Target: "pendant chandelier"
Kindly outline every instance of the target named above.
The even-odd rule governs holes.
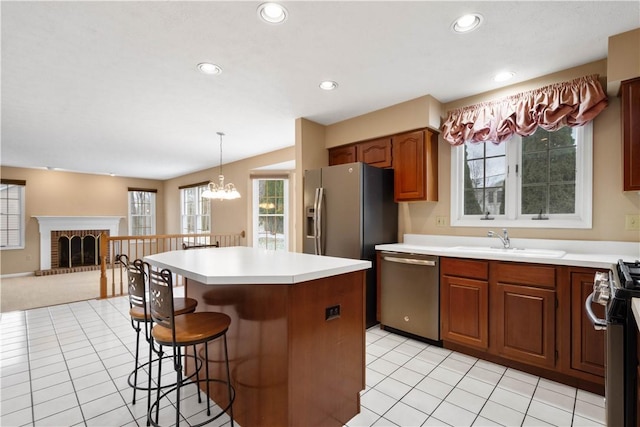
[[[217,132],[220,138],[220,159],[219,170],[218,183],[211,181],[209,182],[207,190],[203,192],[201,197],[208,199],[228,200],[240,198],[241,196],[232,183],[224,184],[224,176],[222,173],[222,138],[225,134],[221,132]]]

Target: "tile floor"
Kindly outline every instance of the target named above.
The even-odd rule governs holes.
[[[146,394],[139,392],[136,405],[131,405],[131,390],[126,381],[133,364],[135,336],[129,321],[127,299],[123,297],[104,300],[95,300],[0,314],[0,426],[144,426],[146,418]],[[603,398],[590,393],[383,331],[374,327],[366,333],[367,349],[366,390],[362,393],[360,414],[347,423],[348,427],[365,426],[468,426],[472,425],[537,426],[596,426],[604,424]],[[183,394],[185,425],[201,422],[206,415],[204,404],[197,404],[194,386]],[[162,403],[160,425],[173,425],[173,397]],[[209,425],[229,425],[226,415]],[[171,365],[166,367],[167,381],[174,375]]]

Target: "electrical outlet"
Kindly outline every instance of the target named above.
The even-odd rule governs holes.
[[[640,215],[631,214],[627,214],[625,217],[625,229],[628,230],[640,230]]]
[[[325,310],[325,320],[329,320],[337,318],[341,317],[340,316],[340,305],[334,305],[336,306],[327,307]]]
[[[447,223],[446,218],[445,216],[437,216],[436,219],[436,226],[441,227],[445,227]]]

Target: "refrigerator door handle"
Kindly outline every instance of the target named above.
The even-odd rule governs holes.
[[[316,188],[315,191],[313,209],[313,228],[314,250],[314,254],[318,256],[318,215],[319,193],[319,188]]]
[[[323,255],[322,240],[322,216],[324,193],[324,189],[325,188],[321,187],[317,189],[318,194],[317,198],[318,202],[316,212],[316,228],[317,252],[316,250],[317,255]]]

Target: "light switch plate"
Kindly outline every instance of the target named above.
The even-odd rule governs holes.
[[[628,214],[625,217],[625,229],[628,230],[640,230],[640,215]]]

